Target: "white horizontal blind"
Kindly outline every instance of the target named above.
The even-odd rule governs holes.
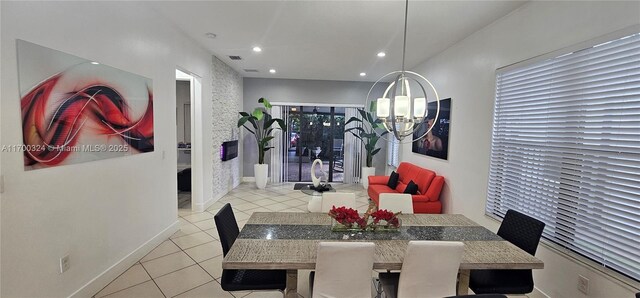
[[[354,136],[350,133],[346,132],[344,134],[344,183],[356,183],[360,181],[360,170],[363,163],[362,156],[364,156],[362,143]],[[348,107],[345,110],[345,119],[350,119],[353,117],[361,118],[357,108]],[[345,126],[346,129],[353,127],[361,126],[361,122],[352,122]]]
[[[399,164],[399,143],[400,142],[394,141],[393,137],[388,134],[387,137],[388,138],[387,143],[387,165],[392,166],[397,168]]]
[[[545,222],[544,241],[550,241],[636,280],[640,280],[640,34],[626,37],[532,64],[512,67],[497,74],[491,157],[486,214],[501,220],[508,209],[515,209]]]

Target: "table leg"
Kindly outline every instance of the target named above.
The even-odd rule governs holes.
[[[298,298],[297,287],[298,271],[296,270],[287,270],[286,273],[286,288],[284,292],[284,294],[285,298]]]
[[[457,295],[467,295],[468,293],[469,288],[470,270],[468,269],[460,269],[459,271],[459,275],[457,289]]]

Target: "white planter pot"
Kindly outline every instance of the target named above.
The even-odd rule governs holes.
[[[256,185],[259,189],[263,189],[266,187],[268,176],[268,164],[254,164],[254,173]]]
[[[361,172],[361,183],[365,190],[366,189],[368,188],[368,177],[370,176],[374,176],[375,174],[375,167],[362,167]]]

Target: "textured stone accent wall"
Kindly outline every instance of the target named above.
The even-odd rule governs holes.
[[[221,161],[220,156],[220,147],[223,142],[233,140],[239,139],[239,130],[236,125],[243,98],[243,81],[241,76],[234,70],[216,57],[213,55],[211,64],[212,82],[212,126],[213,132],[212,136],[213,140],[213,176],[212,181],[213,193],[213,198],[219,198],[239,184],[241,180],[240,171],[240,156],[234,159],[227,161]]]

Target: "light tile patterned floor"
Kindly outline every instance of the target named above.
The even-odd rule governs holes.
[[[221,274],[222,250],[213,219],[214,214],[226,203],[231,203],[239,225],[241,229],[253,212],[275,211],[280,212],[307,212],[308,200],[312,197],[293,189],[293,183],[270,185],[264,190],[257,189],[253,183],[243,183],[205,211],[196,213],[186,209],[178,209],[180,230],[165,241],[94,296],[97,297],[192,297],[282,297],[282,293],[275,291],[262,291],[226,292],[222,290],[219,281]],[[358,211],[365,212],[368,206],[368,199],[365,191],[361,185],[336,184],[332,184],[339,192],[356,192]],[[308,271],[301,271],[299,275],[298,288],[301,297],[308,297]]]

